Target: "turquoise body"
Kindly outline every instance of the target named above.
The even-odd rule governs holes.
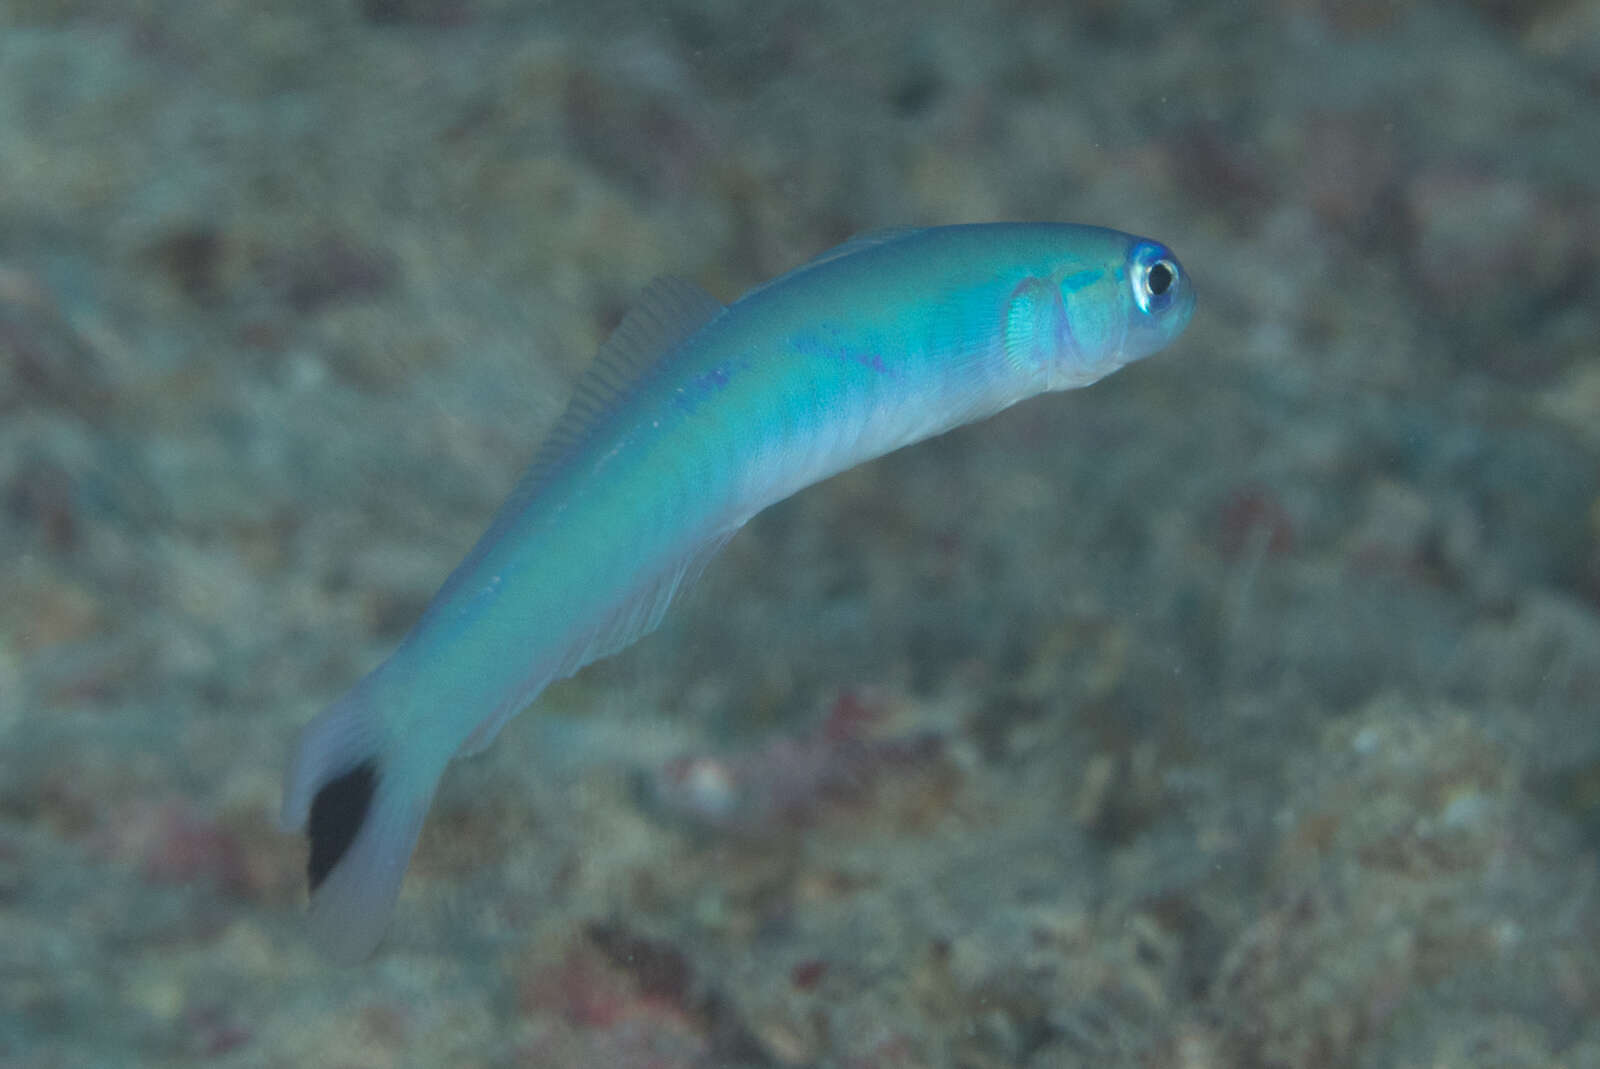
[[[1084,385],[1169,343],[1186,325],[1195,301],[1186,275],[1165,247],[1112,230],[1058,224],[997,224],[939,228],[859,238],[723,307],[684,284],[663,284],[624,322],[528,475],[392,657],[306,730],[285,791],[284,824],[312,833],[313,924],[336,957],[360,958],[377,942],[437,779],[452,756],[482,746],[549,683],[628,644],[654,627],[674,596],[745,521],[765,507],[835,472],[1050,390]]]

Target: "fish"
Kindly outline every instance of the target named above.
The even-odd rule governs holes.
[[[691,282],[666,277],[651,284],[580,377],[565,410],[502,507],[390,656],[303,728],[287,771],[279,824],[309,839],[307,922],[314,942],[335,962],[356,963],[371,955],[383,939],[436,787],[452,758],[480,751],[548,685],[626,647],[656,628],[668,608],[744,524],[765,508],[840,471],[994,413],[1035,395],[1085,386],[1170,344],[1185,330],[1195,307],[1194,286],[1172,252],[1159,242],[1100,227],[1062,223],[982,223],[874,232],[849,240],[725,305]]]

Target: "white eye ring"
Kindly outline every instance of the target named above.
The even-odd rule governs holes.
[[[1151,313],[1153,303],[1159,302],[1169,294],[1177,284],[1180,278],[1179,269],[1175,262],[1166,258],[1162,258],[1142,267],[1134,284],[1134,298],[1141,311]]]

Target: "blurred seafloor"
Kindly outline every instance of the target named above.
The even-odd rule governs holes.
[[[108,1065],[333,1066],[1600,1066],[1600,7],[1593,0],[1098,2],[515,4],[500,0],[6,1],[0,27],[0,1063],[30,1069]],[[281,772],[297,727],[391,649],[514,480],[588,355],[652,275],[684,273],[728,299],[859,229],[1000,218],[1097,221],[1168,240],[1198,279],[1201,311],[1178,347],[1091,390],[1049,398],[839,477],[757,518],[655,637],[552,691],[487,753],[448,775],[382,954],[360,969],[329,968],[301,936],[303,844],[273,830]]]

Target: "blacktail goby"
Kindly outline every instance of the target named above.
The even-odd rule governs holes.
[[[304,728],[287,775],[280,823],[309,835],[310,926],[316,943],[336,961],[360,961],[383,935],[438,781],[452,757],[480,750],[549,684],[631,644],[657,626],[672,601],[752,515],[819,480],[893,450],[979,419],[1040,393],[1082,387],[1167,346],[1186,328],[1196,300],[1189,279],[1171,252],[1159,243],[1095,226],[1020,223],[968,225],[874,233],[849,241],[725,306],[689,282],[656,281],[605,343],[519,485],[392,655]]]

